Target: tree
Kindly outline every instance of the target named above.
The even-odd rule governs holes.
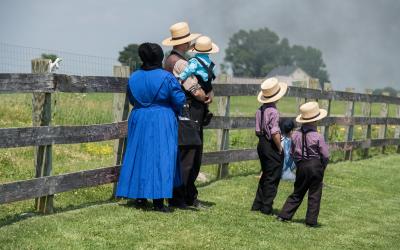
[[[128,46],[124,47],[124,49],[123,50],[119,52],[119,56],[118,61],[122,64],[130,67],[131,72],[132,71],[139,67],[141,60],[138,54],[138,50],[139,46],[138,44],[129,44]]]
[[[233,35],[230,39],[226,52],[225,61],[231,65],[234,75],[239,76],[264,76],[271,70],[278,65],[280,48],[281,49],[278,35],[267,28],[265,28],[255,31],[252,30],[248,31],[241,30]]]
[[[54,54],[50,54],[42,53],[41,56],[42,59],[50,59],[53,63],[57,58],[58,56]]]
[[[301,68],[311,76],[319,79],[321,83],[329,82],[329,78],[328,74],[326,70],[326,66],[322,58],[322,53],[320,50],[313,48],[309,46],[305,48],[304,46],[294,45],[291,50],[292,55],[293,59],[295,65]]]
[[[382,95],[382,93],[387,92],[388,92],[390,96],[397,97],[397,95],[398,91],[395,89],[391,87],[384,87],[383,89],[379,89],[379,88],[374,90],[373,93],[375,95]]]
[[[276,33],[266,28],[247,31],[241,30],[236,33],[230,38],[228,46],[226,50],[225,63],[229,64],[235,76],[265,77],[274,67],[281,66],[294,65],[300,67],[312,77],[319,78],[321,82],[329,81],[328,74],[326,70],[326,66],[322,58],[322,52],[316,48],[299,46],[299,45],[290,46],[288,39],[284,38],[280,39]]]

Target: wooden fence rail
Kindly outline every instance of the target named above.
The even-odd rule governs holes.
[[[117,77],[93,76],[76,76],[57,74],[6,74],[2,73],[0,76],[0,93],[30,93],[35,92],[52,93],[56,92],[77,93],[125,93],[126,90],[127,78]],[[400,105],[400,98],[389,96],[373,95],[358,93],[351,93],[343,91],[327,91],[290,86],[286,95],[289,97],[300,97],[310,99],[324,99],[340,101],[369,102],[367,103],[383,103]],[[232,84],[226,83],[220,84],[216,83],[214,91],[216,96],[254,96],[259,92],[260,84]]]
[[[55,194],[82,188],[117,182],[124,140],[127,134],[127,124],[126,119],[129,107],[125,96],[117,93],[125,93],[127,81],[126,77],[73,76],[69,75],[41,73],[39,74],[0,74],[0,94],[11,93],[46,93],[50,95],[55,92],[82,93],[114,93],[114,106],[119,108],[114,114],[114,123],[77,126],[51,126],[50,123],[42,124],[33,127],[15,128],[0,128],[0,148],[9,148],[33,146],[47,146],[57,144],[68,144],[94,142],[110,140],[118,140],[115,146],[116,161],[115,166],[53,176],[48,172],[33,179],[0,184],[0,204],[42,197],[50,197]],[[286,96],[307,99],[316,99],[327,100],[327,108],[330,108],[331,100],[351,102],[352,108],[350,115],[340,117],[330,116],[321,121],[319,125],[324,127],[326,136],[331,125],[348,126],[352,128],[356,125],[368,126],[369,134],[364,136],[362,140],[353,140],[353,136],[348,135],[345,142],[329,142],[331,150],[340,150],[350,152],[355,149],[367,149],[371,147],[382,147],[390,145],[396,145],[400,148],[400,98],[395,97],[337,91],[331,91],[330,88],[324,88],[328,91],[290,86]],[[229,96],[255,96],[259,90],[259,84],[237,84],[221,83],[214,86],[216,96],[227,97],[226,99],[221,99],[220,116],[214,117],[207,129],[216,129],[221,130],[220,151],[205,153],[202,161],[202,165],[218,164],[222,175],[227,175],[227,163],[252,160],[258,160],[256,149],[248,149],[228,150],[229,142],[229,131],[236,129],[254,129],[255,123],[254,117],[229,117]],[[371,117],[370,107],[372,103],[393,104],[397,106],[397,117]],[[385,129],[384,137],[389,124],[397,127],[394,138],[371,139],[370,133],[371,125],[382,125]],[[363,117],[354,116],[354,102],[362,102],[368,104],[369,112],[363,112]],[[126,69],[113,68],[116,76],[127,76]],[[352,134],[353,129],[349,129]]]
[[[13,128],[0,128],[0,148],[8,148],[34,146],[50,145],[55,144],[70,144],[94,142],[111,140],[125,138],[127,134],[127,121],[113,123],[93,125],[75,126],[47,126],[35,127]],[[341,125],[342,126],[371,124],[372,125],[395,125],[400,126],[400,118],[361,117],[328,117],[320,122],[321,126]],[[238,129],[253,129],[255,125],[254,117],[222,117],[216,116],[209,125],[204,129],[227,129],[231,130]],[[289,118],[294,119],[294,117],[289,117],[285,116],[281,118]]]

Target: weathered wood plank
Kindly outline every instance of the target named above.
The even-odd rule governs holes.
[[[375,95],[371,95],[358,93],[351,93],[343,91],[324,91],[316,89],[301,88],[293,86],[289,86],[286,96],[293,97],[300,97],[308,99],[328,99],[340,101],[368,102],[381,103],[383,102],[393,104],[400,104],[400,98],[388,96]],[[258,93],[260,88],[259,84],[231,84],[216,84],[214,89],[217,96],[223,95],[226,96],[253,96]]]
[[[51,127],[47,126],[41,127],[15,128],[0,129],[0,148],[22,147],[40,145],[63,144],[83,143],[119,139],[125,137],[127,133],[127,121],[115,123],[97,125],[75,126],[57,126]]]
[[[297,112],[302,104],[305,103],[305,99],[300,97],[296,97],[296,112]],[[292,82],[292,85],[296,87],[302,87],[306,88],[307,86],[307,82],[305,81],[294,81],[296,82]]]
[[[365,126],[363,126],[363,139],[365,140],[369,140],[371,139],[372,123],[370,122]],[[371,103],[367,102],[364,102],[362,106],[362,112],[363,116],[367,117],[371,117],[372,113],[371,111],[372,111],[371,107],[372,107]],[[369,148],[365,148],[363,151],[363,157],[366,158],[368,157],[369,153]],[[368,94],[372,94],[373,90],[371,89],[367,89],[364,91]]]
[[[204,153],[202,160],[202,164],[205,165],[216,164],[220,164],[234,162],[251,160],[255,160],[258,159],[257,150],[255,149],[242,149],[240,150],[228,150],[213,152]]]
[[[128,119],[129,107],[129,102],[128,97],[126,92],[124,93],[114,93],[113,102],[113,121],[116,122],[124,121]],[[114,141],[114,157],[116,165],[121,165],[122,163],[124,148],[125,150],[127,139],[122,137],[121,139]],[[113,75],[116,77],[129,77],[130,73],[130,68],[127,66],[113,66]],[[112,197],[115,197],[117,186],[117,182],[115,182],[113,188],[113,192]]]
[[[121,77],[91,76],[78,76],[58,74],[14,74],[4,73],[0,75],[0,93],[35,92],[52,92],[56,91],[65,92],[79,92],[77,93],[90,92],[124,93],[126,90],[127,78]],[[310,89],[290,86],[288,90],[287,96],[294,97],[298,97],[310,99],[329,99],[341,101],[369,102],[380,103],[400,104],[400,98],[388,96],[374,95],[370,95],[358,93],[350,93],[339,91],[323,91],[316,89]],[[254,96],[259,92],[260,84],[242,84],[216,83],[214,89],[216,96]]]
[[[54,78],[53,74],[18,74],[0,73],[0,93],[21,93],[42,92],[54,92]]]
[[[49,126],[51,122],[51,93],[33,93],[32,98],[32,126]],[[34,155],[35,173],[35,177],[47,176],[51,175],[52,169],[52,145],[44,145],[35,147]],[[53,213],[53,196],[45,196],[35,200],[35,206],[36,210],[44,214],[49,213]],[[51,60],[39,58],[40,59],[33,59],[31,62],[31,67],[32,73],[37,73],[42,74],[49,73],[50,69],[50,64]]]
[[[63,92],[84,93],[96,92],[117,93],[125,93],[126,91],[128,79],[123,77],[89,76],[79,76],[69,75],[55,74],[56,87],[57,91]]]
[[[104,168],[84,171],[54,176],[49,176],[3,184],[0,185],[0,204],[18,201],[55,194],[81,188],[96,186],[114,182],[117,180],[119,171],[119,166],[118,166]]]
[[[355,107],[355,102],[353,101],[348,101],[347,103],[346,112],[345,116],[350,118],[354,117]],[[345,138],[347,138],[346,141],[349,142],[353,141],[354,131],[354,125],[350,124],[347,128],[346,130],[346,134]],[[346,150],[345,155],[345,160],[352,160],[352,150]],[[356,90],[353,88],[346,88],[346,92],[352,93]]]
[[[48,126],[38,127],[16,128],[4,128],[0,129],[0,148],[7,148],[33,146],[60,144],[67,144],[82,143],[102,141],[125,138],[127,134],[127,121],[115,123],[94,125],[74,126]],[[221,117],[217,116],[212,119],[211,124],[204,129],[254,129],[255,125],[255,117]],[[341,117],[328,117],[320,121],[321,126],[336,124],[340,125],[359,124],[385,124],[386,119],[377,117],[355,117],[351,118]],[[388,118],[387,121],[389,125],[400,125],[400,118]],[[287,118],[294,119],[295,117],[285,116],[281,118]]]
[[[400,118],[392,118],[368,117],[328,117],[318,122],[320,126],[341,125],[345,126],[354,125],[362,125],[369,124],[378,125],[387,123],[388,124],[395,125],[400,124]],[[227,129],[250,129],[255,127],[255,117],[223,117],[217,116],[212,119],[210,124],[205,129],[218,129],[222,128]],[[295,119],[295,116],[282,116],[282,118]]]
[[[400,126],[396,126],[394,136],[394,138],[400,138]],[[395,116],[398,118],[400,118],[400,105],[397,105],[396,108],[396,112]],[[400,153],[400,144],[397,148],[397,153]],[[397,95],[397,97],[400,97],[400,92],[398,92]],[[389,122],[388,124],[390,124]]]
[[[8,183],[0,184],[0,204],[8,203],[23,200],[44,196],[51,195],[76,189],[89,187],[116,182],[118,178],[120,166],[111,167],[89,170],[55,176],[48,176],[39,178]],[[216,164],[221,164],[231,162],[254,160],[258,160],[257,149],[242,149],[240,150],[230,150],[215,152],[211,152],[205,153],[202,162],[203,165]],[[329,144],[331,151],[338,150],[352,150],[357,148],[380,147],[384,145],[400,145],[400,138],[393,139],[378,139],[361,141],[343,142],[333,142]]]
[[[330,117],[331,111],[331,100],[323,100],[321,104],[321,106],[322,108],[327,110],[327,116]],[[329,125],[325,125],[327,126],[322,126],[321,132],[324,136],[325,141],[328,142],[329,140]],[[325,82],[323,87],[325,91],[332,91],[332,87],[331,83],[329,83]]]
[[[217,147],[221,150],[228,150],[229,148],[229,128],[222,128],[224,129],[217,130]],[[220,96],[222,97],[218,97],[218,115],[219,115],[225,118],[229,118],[230,108],[230,97],[228,96]],[[222,163],[224,164],[219,164],[217,174],[217,178],[220,179],[227,177],[229,174],[229,163]]]
[[[388,118],[389,112],[389,104],[385,103],[382,103],[381,105],[380,116],[386,119]],[[387,132],[387,128],[388,124],[386,123],[380,127],[379,134],[379,138],[386,138]],[[384,145],[382,148],[382,154],[384,154],[386,150],[386,148]],[[389,96],[389,92],[383,92],[382,95],[387,96]]]

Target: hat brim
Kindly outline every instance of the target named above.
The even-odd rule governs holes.
[[[280,85],[280,91],[274,96],[270,98],[268,98],[264,97],[262,91],[259,92],[257,99],[260,103],[270,103],[278,101],[280,99],[286,94],[288,86],[287,84],[283,82],[281,82],[277,83]]]
[[[302,119],[301,114],[296,117],[296,122],[299,123],[308,123],[317,121],[322,119],[326,117],[327,115],[327,111],[324,109],[320,109],[320,113],[319,116],[316,117],[312,119]]]
[[[219,51],[219,47],[214,43],[212,43],[212,48],[211,50],[206,52],[202,51],[199,51],[195,49],[195,45],[192,45],[190,49],[189,48],[189,52],[202,53],[209,54],[218,53]]]
[[[181,39],[173,40],[172,37],[167,38],[162,41],[162,45],[167,46],[174,46],[187,43],[188,42],[190,42],[196,39],[202,35],[197,33],[195,34],[191,34],[187,37]]]

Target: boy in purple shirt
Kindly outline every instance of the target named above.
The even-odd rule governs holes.
[[[319,214],[324,172],[329,160],[329,151],[328,146],[325,142],[323,136],[318,133],[316,123],[327,115],[327,111],[319,108],[318,102],[309,102],[304,104],[300,108],[300,114],[296,119],[297,122],[302,124],[301,128],[293,133],[292,138],[291,153],[296,163],[297,169],[293,193],[287,199],[281,211],[278,216],[278,220],[283,221],[290,220],[293,216],[300,205],[307,191],[308,191],[308,203],[305,224],[311,227],[318,226],[317,220]]]
[[[268,215],[272,214],[273,201],[276,195],[282,172],[283,156],[281,141],[281,132],[279,126],[279,113],[276,107],[275,103],[284,96],[287,90],[287,84],[285,83],[279,82],[277,78],[270,78],[261,83],[261,90],[257,98],[259,102],[263,104],[256,113],[256,134],[259,138],[257,149],[261,165],[262,173],[259,182],[256,194],[251,210],[254,211],[259,211]]]

